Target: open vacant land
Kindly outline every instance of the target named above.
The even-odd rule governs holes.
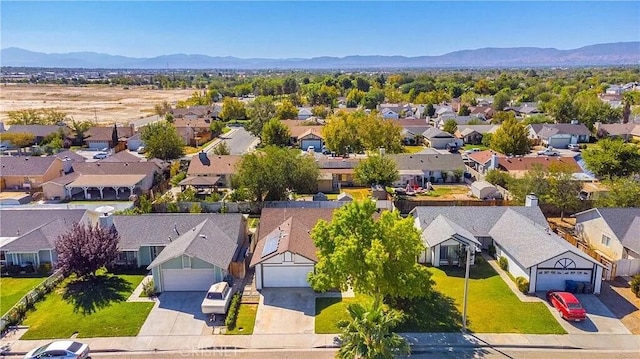
[[[170,103],[188,98],[196,90],[192,89],[152,90],[145,86],[133,86],[126,88],[119,86],[98,85],[76,86],[48,85],[4,84],[0,88],[0,121],[8,120],[7,112],[17,110],[50,108],[65,112],[75,120],[85,120],[111,124],[115,122],[122,123],[153,115],[154,105],[166,101]]]

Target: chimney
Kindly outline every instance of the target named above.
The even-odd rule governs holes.
[[[72,162],[68,157],[64,157],[66,158],[62,159],[63,165],[63,169],[65,174],[69,173],[72,169]]]
[[[570,123],[574,125],[580,124],[579,123],[579,121],[577,120],[571,120],[571,122]]]
[[[113,225],[113,217],[112,213],[108,212],[104,213],[101,213],[99,217],[98,222],[101,227],[107,228],[111,228]]]
[[[496,153],[492,153],[490,161],[489,169],[497,169],[498,167],[498,157]]]
[[[384,147],[380,147],[379,150],[380,155],[383,156],[386,154],[386,149]]]
[[[538,205],[538,199],[536,195],[532,193],[526,196],[525,203],[525,207],[537,207]]]

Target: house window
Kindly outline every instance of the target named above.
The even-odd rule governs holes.
[[[284,255],[284,261],[287,262],[291,262],[293,261],[293,257],[292,253],[288,252],[285,252]]]
[[[602,236],[601,243],[606,246],[608,247],[610,246],[611,238],[603,234]]]
[[[183,269],[190,269],[191,267],[191,258],[189,256],[183,255],[182,258],[183,265]]]

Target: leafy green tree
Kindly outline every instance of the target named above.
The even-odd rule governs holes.
[[[327,119],[327,123],[322,130],[326,145],[329,149],[341,155],[351,152],[357,153],[363,150],[376,151],[383,147],[387,153],[398,153],[402,152],[402,130],[397,124],[390,120],[385,120],[380,117],[376,113],[366,114],[362,111],[358,111],[350,113],[343,111],[338,111]]]
[[[432,284],[431,275],[427,268],[417,263],[416,259],[424,249],[420,233],[415,227],[412,218],[402,218],[397,211],[383,211],[377,219],[373,218],[377,210],[374,202],[366,200],[362,202],[354,201],[336,210],[330,223],[320,219],[311,232],[311,236],[317,249],[318,260],[314,272],[309,274],[309,280],[314,290],[325,291],[336,288],[343,290],[351,288],[356,292],[371,295],[377,303],[381,303],[384,297],[391,296],[402,298],[423,297],[431,290]]]
[[[221,141],[220,143],[216,145],[213,149],[213,153],[216,155],[229,155],[231,151],[228,145],[225,141]]]
[[[112,146],[115,147],[118,145],[119,141],[119,137],[117,131],[117,126],[115,123],[112,132],[112,136],[111,143],[112,141]]]
[[[373,110],[374,109],[385,100],[385,94],[383,90],[377,89],[372,89],[368,92],[367,92],[362,100],[362,104],[364,108]]]
[[[6,124],[13,125],[54,125],[66,121],[68,115],[64,112],[58,111],[54,109],[28,109],[24,110],[8,111],[6,116],[10,117]]]
[[[392,329],[402,322],[403,316],[401,312],[394,310],[384,310],[382,304],[378,302],[366,307],[359,303],[352,303],[347,308],[350,320],[341,320],[336,324],[342,332],[340,336],[341,345],[336,358],[350,359],[354,358],[369,359],[392,359],[399,355],[407,355],[411,352],[408,342],[397,334],[392,332]]]
[[[225,124],[222,122],[213,120],[210,125],[210,129],[212,133],[212,135],[217,137],[218,136],[222,134],[225,127]]]
[[[264,125],[261,137],[262,143],[266,146],[274,145],[276,146],[283,147],[288,145],[290,140],[291,135],[289,128],[276,118],[270,120]]]
[[[165,121],[160,121],[158,122],[150,124],[142,128],[141,138],[145,144],[147,156],[151,158],[158,158],[164,160],[170,160],[180,158],[183,154],[185,144],[174,126]]]
[[[77,121],[73,120],[70,125],[71,130],[72,129],[76,136],[76,143],[80,145],[84,144],[84,139],[87,138],[83,135],[94,125],[91,122],[87,121]]]
[[[186,188],[177,195],[177,201],[180,202],[194,202],[196,199],[197,191],[194,187],[190,186],[187,186]]]
[[[28,147],[34,144],[35,140],[35,136],[31,133],[13,132],[0,132],[0,141],[8,141],[14,146],[18,148],[21,153],[23,148]]]
[[[486,123],[479,118],[471,118],[467,123],[467,125],[482,125]]]
[[[516,120],[516,118],[514,112],[510,111],[497,111],[494,115],[491,121],[492,121],[493,124],[501,124],[507,120]]]
[[[457,130],[457,122],[453,119],[449,119],[445,121],[443,128],[444,131],[450,133],[450,134],[454,134]]]
[[[327,118],[330,113],[330,109],[328,107],[320,105],[319,105],[312,107],[312,115],[323,119]]]
[[[458,115],[462,116],[466,116],[470,115],[471,112],[467,104],[462,104],[459,109],[458,114]]]
[[[374,185],[388,186],[399,179],[399,173],[395,161],[386,156],[376,155],[372,155],[365,159],[360,161],[354,170],[354,179],[358,184],[371,186]]]
[[[276,118],[280,120],[284,120],[297,119],[298,115],[298,110],[296,106],[288,99],[284,99],[276,108]]]
[[[482,138],[481,143],[484,146],[492,148],[491,147],[491,141],[493,137],[493,134],[491,133],[485,133]]]
[[[477,94],[472,91],[468,91],[468,92],[463,93],[460,98],[461,102],[468,105],[472,106],[476,106],[477,104]]]
[[[326,145],[330,150],[334,151],[339,155],[343,155],[349,153],[349,151],[360,152],[363,148],[362,142],[358,135],[359,125],[359,119],[363,118],[365,114],[358,111],[358,115],[352,115],[344,111],[339,111],[328,117],[326,125],[322,128],[322,132]]]
[[[513,177],[507,172],[497,169],[490,169],[485,176],[485,180],[490,183],[505,188],[509,188],[509,184],[513,181]]]
[[[319,169],[313,157],[303,154],[296,150],[281,148],[273,146],[265,147],[262,152],[254,152],[243,155],[242,159],[237,166],[237,173],[232,180],[234,188],[246,188],[255,200],[261,202],[265,200],[287,200],[287,191],[291,190],[300,193],[314,193],[317,188],[317,181],[319,174]]]
[[[606,138],[600,140],[595,146],[591,146],[583,151],[582,155],[587,167],[598,176],[609,178],[618,177],[625,177],[640,172],[640,150],[633,144],[625,143],[620,139],[612,139]]]
[[[520,204],[524,204],[526,195],[533,193],[539,198],[541,202],[545,202],[549,193],[549,183],[546,178],[547,175],[540,165],[534,165],[532,169],[527,172],[523,177],[510,181],[509,191],[514,198],[515,202]]]
[[[162,117],[164,116],[171,111],[171,106],[168,101],[164,101],[160,103],[159,103],[154,106],[154,113],[159,116]]]
[[[403,142],[402,129],[397,123],[392,120],[384,119],[375,114],[368,114],[359,120],[360,125],[357,129],[358,136],[362,141],[363,148],[369,151],[377,151],[381,148],[385,149],[386,153],[399,153],[403,152]]]
[[[355,88],[349,91],[346,97],[346,106],[349,108],[354,108],[358,107],[358,105],[362,103],[366,95],[366,93],[362,91]]]
[[[564,94],[551,100],[546,111],[559,123],[568,123],[577,118],[577,111],[570,96],[566,94]]]
[[[537,114],[535,115],[529,116],[524,119],[523,119],[521,123],[526,126],[530,124],[552,124],[553,120],[545,115],[543,114]]]
[[[246,129],[255,136],[260,136],[262,132],[262,129],[265,123],[276,116],[276,107],[272,97],[266,96],[257,96],[247,107],[249,121],[246,125]]]
[[[436,110],[433,104],[432,103],[428,103],[430,104],[427,104],[426,109],[427,116],[432,117],[435,115]]]
[[[288,77],[284,80],[283,85],[283,90],[284,94],[293,94],[297,92],[298,90],[298,84],[295,78],[291,77]]]
[[[605,181],[604,183],[608,189],[608,192],[602,194],[596,201],[596,207],[640,207],[640,182],[639,182],[631,177],[623,177]]]
[[[523,155],[529,153],[529,141],[527,136],[528,134],[525,126],[515,120],[515,118],[509,118],[494,132],[491,138],[491,148],[500,153],[514,155]]]
[[[494,96],[492,107],[493,107],[494,111],[503,111],[505,107],[507,107],[511,99],[509,93],[506,91],[502,90],[497,93]]]
[[[565,212],[579,208],[580,203],[579,194],[582,188],[582,182],[573,179],[572,174],[572,169],[560,164],[550,165],[549,174],[547,178],[548,186],[548,193],[545,202],[553,205],[561,211],[561,220],[564,220],[564,216]]]
[[[246,111],[244,103],[237,99],[230,97],[225,97],[223,101],[222,111],[220,113],[220,117],[225,121],[229,121],[242,120],[247,118]]]

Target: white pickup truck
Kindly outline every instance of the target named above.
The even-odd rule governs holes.
[[[209,289],[201,305],[202,314],[209,314],[213,315],[220,314],[226,314],[229,307],[232,295],[232,289],[227,282],[220,282],[212,285]]]

